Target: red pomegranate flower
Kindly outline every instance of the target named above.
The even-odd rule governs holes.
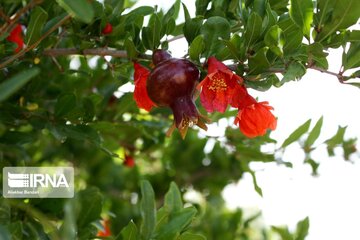
[[[249,95],[246,99],[248,105],[242,104],[244,108],[239,108],[239,111],[235,119],[234,123],[239,126],[241,132],[246,136],[250,138],[256,137],[258,136],[262,136],[266,133],[267,129],[275,130],[277,123],[276,119],[270,110],[273,110],[273,107],[269,106],[267,102],[258,102]],[[253,104],[248,104],[251,102],[251,97],[253,100]]]
[[[108,237],[112,235],[110,228],[110,221],[107,219],[102,221],[101,222],[104,229],[103,231],[98,231],[97,236],[100,237]]]
[[[217,112],[225,112],[227,105],[231,103],[235,93],[236,86],[242,84],[243,80],[242,78],[235,74],[225,66],[222,62],[218,61],[215,57],[210,57],[208,60],[208,73],[204,80],[203,79],[197,88],[200,90],[201,89],[200,99],[202,104],[207,112],[219,111]]]
[[[147,79],[150,73],[150,71],[146,68],[135,62],[134,63],[134,70],[135,68],[134,75],[135,88],[134,93],[134,98],[138,107],[150,111],[155,104],[152,101],[149,97],[147,92],[146,85]]]
[[[102,33],[105,35],[111,34],[113,30],[113,28],[111,24],[110,23],[106,23],[105,27],[103,28]]]
[[[24,42],[22,34],[22,29],[20,24],[17,24],[15,28],[12,30],[10,34],[7,38],[8,41],[13,42],[17,44],[17,48],[13,51],[16,53],[20,51],[23,47],[24,46]]]
[[[131,168],[135,166],[135,161],[133,157],[127,154],[125,154],[125,159],[123,163],[124,165]]]

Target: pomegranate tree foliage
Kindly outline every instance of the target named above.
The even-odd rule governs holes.
[[[253,176],[256,192],[262,194],[251,166],[252,162],[277,163],[292,167],[292,163],[281,160],[281,153],[292,143],[299,142],[305,154],[304,163],[310,164],[315,175],[319,164],[311,155],[321,131],[323,121],[321,117],[312,127],[310,119],[297,129],[273,152],[262,153],[261,146],[276,143],[269,135],[248,139],[232,126],[226,128],[225,136],[217,139],[211,152],[204,152],[204,148],[211,137],[200,137],[197,129],[191,129],[183,141],[177,132],[168,138],[164,134],[171,124],[171,111],[166,108],[156,108],[149,113],[138,110],[130,92],[114,94],[122,85],[133,82],[133,60],[151,68],[148,52],[158,48],[167,49],[170,38],[184,36],[189,44],[187,57],[197,64],[204,78],[207,69],[201,66],[208,57],[215,56],[218,60],[232,62],[230,68],[243,77],[246,87],[266,92],[271,86],[280,87],[288,81],[299,80],[309,68],[333,75],[343,84],[359,86],[356,80],[360,75],[356,68],[360,67],[360,32],[349,28],[359,20],[360,1],[356,0],[196,0],[196,17],[192,18],[185,5],[178,1],[167,11],[148,6],[131,8],[135,1],[125,0],[105,0],[103,4],[97,1],[77,0],[50,0],[44,1],[0,0],[0,166],[75,166],[76,195],[74,199],[1,199],[0,224],[0,239],[15,239],[91,239],[103,230],[100,219],[107,219],[111,232],[109,239],[270,239],[277,233],[284,239],[305,239],[309,225],[309,219],[300,220],[296,231],[291,232],[285,227],[254,229],[251,222],[259,216],[245,218],[241,209],[234,212],[226,210],[221,192],[225,185],[238,180],[247,172]],[[336,134],[325,142],[330,157],[334,155],[336,148],[342,148],[346,161],[355,151],[356,139],[344,139],[346,127],[340,127]],[[333,48],[343,48],[342,67],[338,73],[328,72],[327,51]],[[198,191],[203,200],[183,202],[182,195],[190,189]],[[224,113],[216,113],[209,115],[213,122],[233,116],[235,112],[230,109]],[[19,23],[22,27],[22,33],[9,37]],[[185,22],[176,22],[182,7]],[[69,67],[74,58],[79,60],[79,67]],[[196,101],[201,113],[206,112]],[[103,55],[113,56],[106,60]],[[95,60],[91,55],[100,55]]]

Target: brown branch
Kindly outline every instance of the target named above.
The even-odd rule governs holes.
[[[180,39],[184,38],[184,35],[182,34],[177,36],[176,36],[166,41],[169,43]]]
[[[55,57],[59,56],[78,55],[102,56],[110,56],[120,58],[127,58],[128,56],[126,51],[124,50],[117,50],[105,48],[101,48],[87,49],[81,50],[74,48],[57,48],[55,49],[47,49],[43,51],[43,55],[48,56]],[[139,54],[138,58],[143,59],[151,59],[150,55],[143,54]]]
[[[11,31],[14,27],[15,24],[23,14],[25,14],[28,10],[41,3],[44,0],[33,0],[21,9],[14,14],[14,15],[10,17],[10,21],[4,24],[0,29],[0,35],[1,35],[5,32]]]
[[[0,69],[4,68],[6,66],[15,60],[22,56],[27,52],[33,49],[38,46],[41,42],[42,41],[54,31],[72,17],[69,15],[67,15],[55,25],[51,28],[43,35],[33,44],[27,47],[14,55],[13,55],[1,63],[0,64]]]
[[[337,73],[333,72],[320,68],[316,66],[310,66],[307,68],[319,71],[323,73],[324,73],[337,77],[340,82],[343,83],[344,81],[344,79],[348,79],[350,77],[343,76],[341,72]]]

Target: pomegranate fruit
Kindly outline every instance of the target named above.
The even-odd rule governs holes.
[[[184,139],[188,128],[195,124],[207,131],[207,127],[197,109],[194,102],[194,95],[200,75],[198,68],[190,60],[172,58],[170,54],[163,50],[156,50],[153,54],[153,62],[155,66],[148,77],[147,82],[147,91],[150,98],[157,106],[170,107],[174,115],[174,125],[168,130],[168,135],[170,135],[176,126]]]

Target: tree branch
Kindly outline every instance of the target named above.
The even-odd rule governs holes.
[[[14,15],[9,18],[10,21],[7,21],[0,29],[0,36],[5,32],[9,31],[9,32],[14,28],[14,24],[18,21],[20,17],[30,9],[39,4],[44,0],[33,0],[21,9],[14,14]]]
[[[15,60],[22,56],[27,52],[35,48],[39,44],[40,44],[42,40],[43,40],[59,27],[63,24],[69,19],[72,17],[69,15],[67,15],[55,25],[51,28],[43,35],[33,44],[27,47],[14,55],[13,55],[1,63],[0,64],[0,69],[4,68],[6,66]]]
[[[126,51],[124,50],[117,50],[105,48],[101,48],[87,49],[81,50],[74,48],[58,48],[54,49],[47,49],[43,51],[43,55],[48,56],[55,57],[60,56],[77,55],[81,55],[102,56],[110,56],[120,58],[127,58],[128,56]],[[150,55],[143,54],[139,54],[138,58],[143,59],[151,59]]]

